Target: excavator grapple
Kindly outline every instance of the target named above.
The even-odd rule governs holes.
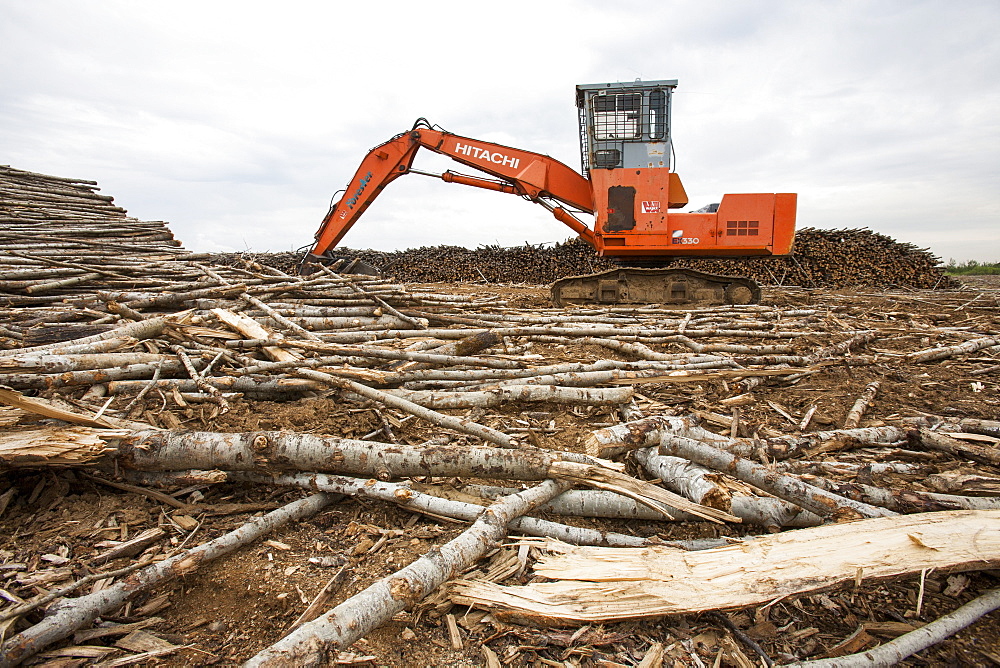
[[[543,206],[594,248],[597,255],[613,259],[624,267],[593,275],[560,279],[551,286],[555,304],[579,303],[746,304],[760,301],[760,289],[751,279],[714,275],[687,269],[639,269],[628,265],[666,265],[672,258],[788,255],[793,244],[797,201],[794,193],[726,194],[719,203],[691,212],[677,212],[689,202],[679,175],[673,171],[673,143],[671,133],[672,96],[677,80],[638,81],[579,85],[576,91],[583,174],[548,156],[449,133],[421,118],[411,129],[370,150],[341,198],[329,210],[303,263],[330,261],[332,251],[384,187],[402,175],[413,173],[518,196]],[[486,174],[490,178],[447,171],[438,175],[412,168],[415,155],[422,147]],[[590,227],[579,216],[594,216]]]

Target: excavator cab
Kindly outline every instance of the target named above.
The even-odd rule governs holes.
[[[672,97],[678,80],[666,80],[584,84],[576,86],[582,170],[592,185],[594,200],[594,245],[599,255],[618,258],[630,265],[663,266],[675,258],[689,256],[712,257],[788,254],[794,237],[796,195],[785,193],[745,194],[725,195],[720,203],[690,213],[670,212],[688,206],[688,197],[679,176],[673,171],[673,148],[671,132]]]
[[[643,168],[671,168],[670,108],[673,90],[677,85],[676,79],[646,82],[577,85],[576,90],[576,102],[578,110],[583,172],[589,175],[592,169]]]

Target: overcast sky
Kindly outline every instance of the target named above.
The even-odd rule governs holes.
[[[996,0],[855,1],[551,0],[492,2],[341,2],[0,0],[0,164],[49,174],[94,180],[135,218],[166,221],[190,250],[284,251],[310,244],[334,192],[345,186],[369,148],[408,128],[421,116],[455,133],[547,154],[580,169],[573,87],[579,83],[677,78],[672,125],[678,165],[693,207],[718,201],[725,192],[797,192],[799,227],[872,229],[956,260],[1000,261],[1000,2]],[[412,175],[391,184],[342,242],[346,247],[390,250],[426,245],[514,245],[566,240],[573,233],[540,208],[520,199]],[[430,153],[418,155],[415,167],[433,171],[466,168]]]

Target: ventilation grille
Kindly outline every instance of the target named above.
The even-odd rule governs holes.
[[[727,225],[726,236],[757,236],[759,233],[759,221],[747,221],[727,221]]]

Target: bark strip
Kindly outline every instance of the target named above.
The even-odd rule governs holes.
[[[848,499],[807,484],[795,477],[778,473],[752,461],[689,438],[667,435],[661,440],[660,453],[688,459],[697,463],[729,474],[769,493],[796,504],[823,517],[837,521],[857,519],[861,517],[883,517],[896,514],[891,511]]]

